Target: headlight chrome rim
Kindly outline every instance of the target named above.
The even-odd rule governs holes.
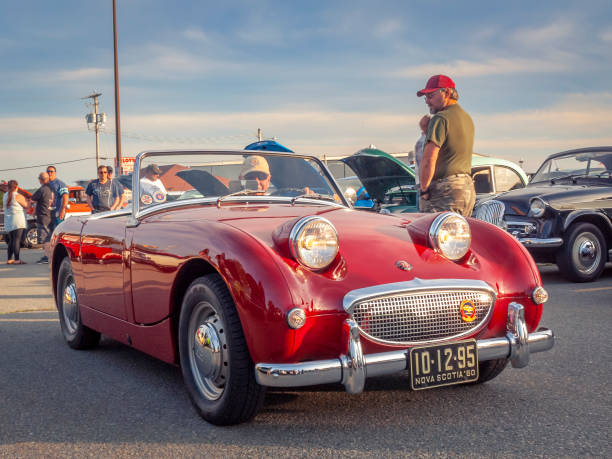
[[[532,299],[534,303],[539,305],[543,304],[547,302],[549,298],[549,295],[547,291],[542,286],[538,286],[533,290],[532,295]]]
[[[319,216],[309,216],[301,219],[294,225],[290,233],[289,240],[290,251],[293,257],[302,265],[314,271],[320,271],[325,269],[331,264],[338,254],[339,249],[338,236],[337,231],[332,223],[328,220]],[[309,262],[300,250],[300,239],[307,227],[316,222],[322,223],[329,226],[333,233],[335,241],[335,250],[319,263]]]
[[[466,255],[470,248],[471,244],[471,230],[468,222],[466,218],[459,214],[454,212],[444,212],[437,216],[433,221],[430,227],[429,234],[429,238],[432,248],[443,256],[453,261],[459,261]],[[466,225],[468,234],[466,247],[461,248],[457,251],[451,252],[447,249],[445,250],[444,246],[440,241],[441,230],[443,229],[445,223],[447,223],[452,219],[459,219]]]
[[[546,202],[540,198],[535,198],[531,200],[529,210],[529,216],[533,217],[538,218],[543,216],[546,210],[547,206]]]

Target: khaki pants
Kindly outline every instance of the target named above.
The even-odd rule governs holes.
[[[472,179],[468,174],[459,174],[430,182],[429,195],[427,199],[420,198],[419,203],[420,212],[431,212],[452,211],[467,217],[471,216],[475,201],[476,195]]]

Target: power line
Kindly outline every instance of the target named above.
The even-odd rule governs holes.
[[[95,159],[95,157],[87,157],[73,160],[65,161],[55,161],[37,165],[20,167],[16,168],[0,169],[0,172],[30,169],[42,167],[47,167],[48,165],[63,164],[73,163]],[[102,157],[99,159],[107,160],[115,158]]]

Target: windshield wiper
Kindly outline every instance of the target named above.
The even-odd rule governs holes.
[[[576,180],[575,179],[577,178],[590,176],[586,173],[581,173],[583,174],[569,174],[564,176],[556,177],[550,179],[551,184],[553,184],[557,181],[568,179]]]
[[[336,200],[333,196],[314,193],[306,193],[296,196],[291,199],[291,205],[294,205],[297,200],[300,199],[306,198],[322,200],[327,201],[336,202]]]
[[[226,200],[228,198],[238,196],[262,195],[263,195],[263,191],[259,190],[254,190],[244,189],[222,196],[218,197],[217,202],[217,207],[219,207],[221,202]]]

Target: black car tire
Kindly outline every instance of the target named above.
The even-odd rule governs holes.
[[[71,265],[70,260],[67,256],[62,261],[59,269],[57,285],[56,302],[59,314],[60,324],[63,336],[69,346],[74,349],[88,349],[94,347],[99,343],[100,337],[100,333],[87,327],[82,323],[75,282]]]
[[[22,247],[30,248],[34,247],[38,244],[37,231],[37,227],[35,224],[29,226],[24,232],[23,243]]]
[[[486,382],[495,378],[504,370],[508,363],[509,359],[505,358],[501,359],[498,359],[480,362],[479,365],[479,375],[478,379],[473,384],[480,384]]]
[[[212,274],[195,279],[188,288],[185,294],[180,312],[178,338],[181,369],[186,387],[191,400],[198,413],[208,422],[218,425],[231,425],[247,421],[254,417],[263,403],[265,388],[256,383],[254,367],[234,303],[225,283],[219,275]]]
[[[607,259],[607,249],[605,239],[600,229],[596,226],[590,223],[583,222],[573,224],[569,227],[564,240],[564,244],[556,255],[556,262],[562,275],[569,280],[576,282],[589,282],[598,278],[601,274],[605,266]]]

